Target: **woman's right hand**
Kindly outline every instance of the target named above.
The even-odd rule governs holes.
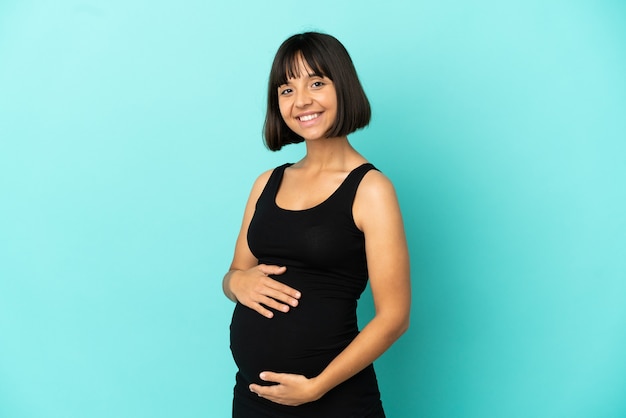
[[[282,312],[288,312],[291,307],[297,307],[300,296],[300,292],[268,276],[282,274],[286,271],[286,267],[282,266],[260,264],[247,270],[232,270],[229,274],[229,290],[234,295],[238,302],[256,311],[260,314],[268,318],[273,318],[273,313],[269,308]]]

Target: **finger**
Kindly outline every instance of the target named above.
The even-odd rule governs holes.
[[[274,312],[267,308],[270,308],[280,312],[287,313],[290,309],[289,305],[282,304],[275,300],[270,297],[261,295],[255,300],[251,300],[247,306],[248,306],[262,315],[268,318],[273,318]]]
[[[260,314],[269,319],[273,318],[274,315],[272,311],[266,308],[261,304],[260,303],[256,303],[251,307]]]
[[[286,294],[271,288],[266,288],[260,291],[264,296],[271,298],[278,303],[283,303],[295,307],[299,304],[299,300]],[[285,306],[284,304],[280,306]],[[279,310],[283,310],[282,308]]]
[[[261,380],[268,382],[279,383],[285,383],[289,378],[289,377],[293,375],[286,373],[279,373],[268,371],[262,371],[259,376]]]
[[[269,286],[279,291],[289,295],[295,298],[300,298],[301,295],[299,291],[280,282],[269,277],[269,275],[277,275],[282,274],[286,271],[286,267],[259,265],[259,269],[268,279]]]
[[[255,384],[254,383],[249,385],[249,389],[253,392],[260,396],[268,396],[273,389],[274,386],[266,386]]]
[[[250,391],[256,394],[260,397],[267,399],[273,402],[285,405],[295,406],[299,405],[303,403],[289,395],[289,391],[285,391],[285,387],[283,385],[261,386],[262,385],[251,384],[249,387]]]
[[[270,297],[264,296],[260,296],[255,304],[256,305],[255,310],[268,318],[272,318],[274,314],[269,308],[273,309],[280,312],[285,313],[289,312],[291,306],[283,304]],[[296,300],[293,306],[298,305]]]
[[[253,383],[249,385],[249,389],[253,392],[260,396],[268,398],[276,398],[280,396],[280,392],[284,389],[281,385],[261,385]]]
[[[285,313],[289,312],[290,308],[290,306],[285,304],[283,304],[270,297],[260,297],[259,302],[267,308],[270,308],[280,312]]]
[[[282,274],[286,271],[286,267],[284,266],[283,266],[261,264],[259,265],[258,266],[259,270],[266,275],[278,275]]]
[[[265,285],[275,291],[288,296],[293,299],[298,299],[301,297],[301,293],[297,290],[291,287],[269,277],[264,280]]]
[[[273,392],[274,387],[263,386],[255,384],[251,384],[249,387],[249,390],[254,393],[260,397],[267,399],[274,402],[277,402],[278,400]]]

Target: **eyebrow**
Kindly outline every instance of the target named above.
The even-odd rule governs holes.
[[[311,73],[310,73],[308,74],[307,75],[307,79],[318,78],[324,78],[327,77],[321,74]],[[292,78],[287,78],[284,83],[280,84],[278,87],[291,84],[290,81],[291,79],[296,78],[300,78],[298,77],[294,77]]]

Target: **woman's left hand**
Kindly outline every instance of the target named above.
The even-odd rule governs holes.
[[[260,377],[263,381],[276,383],[275,385],[267,386],[252,384],[248,388],[259,396],[276,403],[291,406],[295,406],[314,401],[322,397],[323,393],[318,389],[314,379],[310,379],[302,375],[282,373],[277,373],[265,371],[260,374]]]

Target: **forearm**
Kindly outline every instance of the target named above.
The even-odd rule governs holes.
[[[376,315],[359,334],[324,370],[321,374],[314,378],[320,392],[325,393],[356,374],[362,370],[383,354],[408,328],[408,315],[397,317],[386,317],[382,315]]]

